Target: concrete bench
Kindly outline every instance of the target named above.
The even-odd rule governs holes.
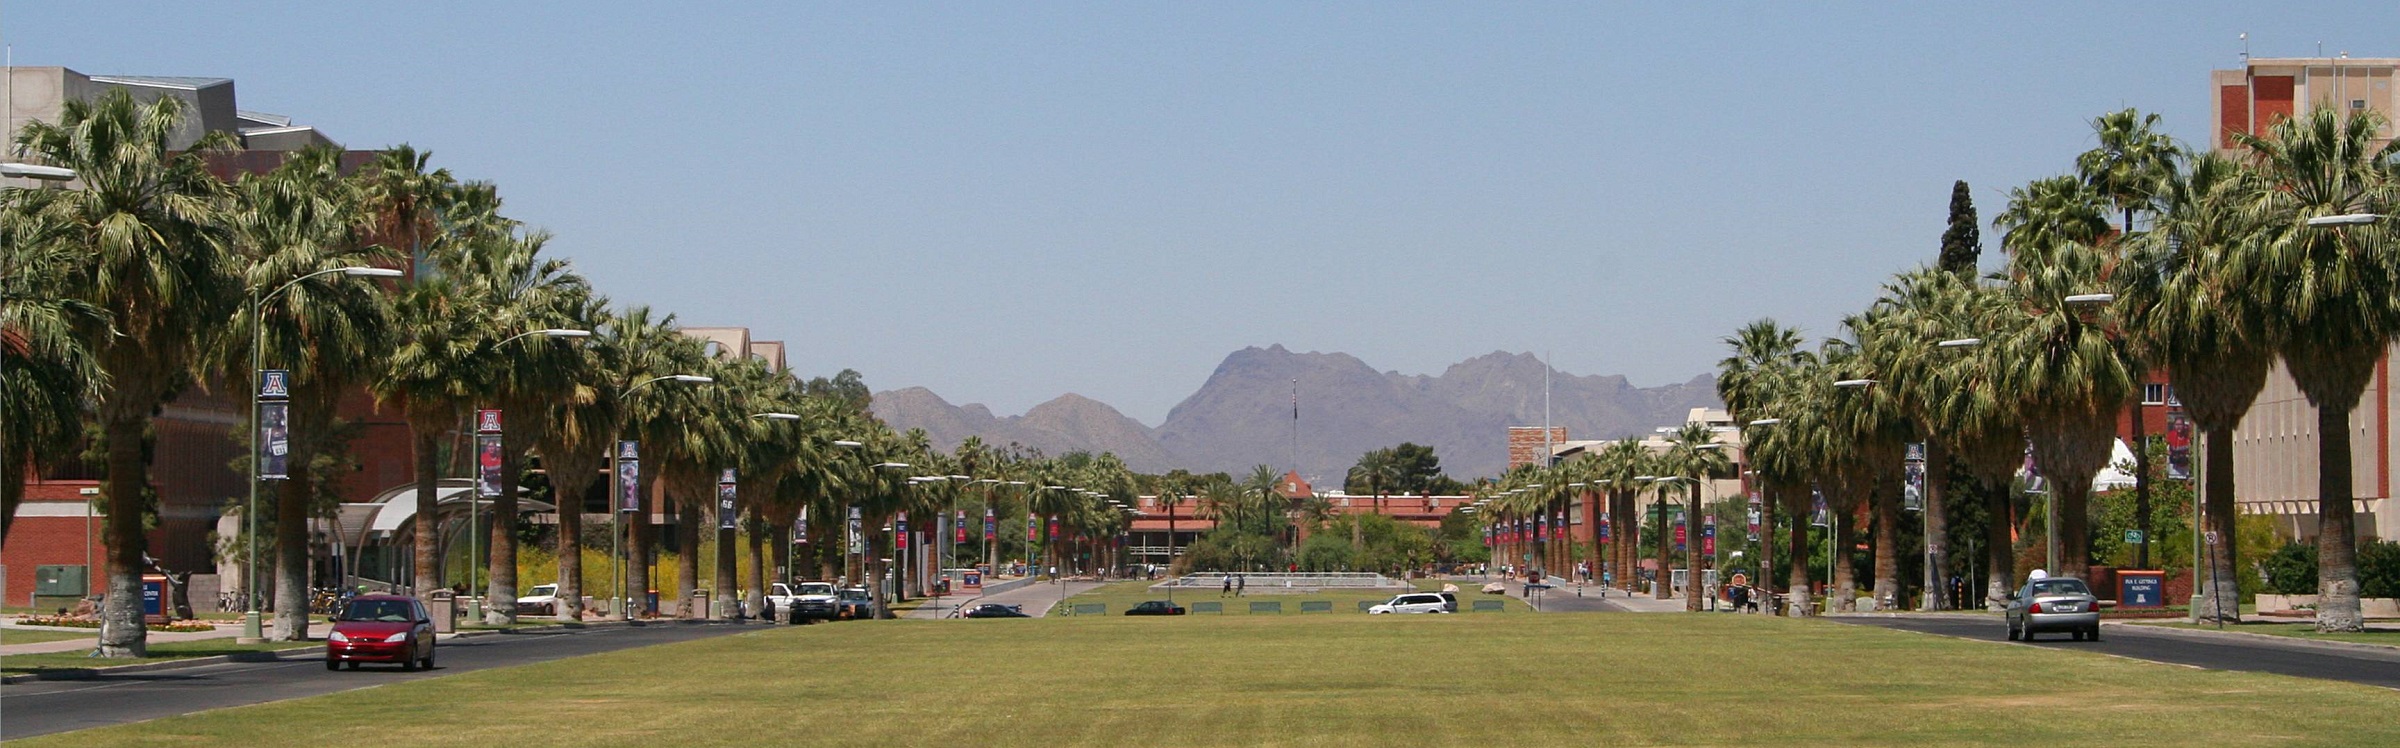
[[[1106,607],[1105,603],[1078,603],[1072,605],[1070,615],[1105,615]]]
[[[1469,612],[1504,612],[1506,608],[1505,601],[1499,600],[1474,600]]]
[[[1283,611],[1281,601],[1254,602],[1249,603],[1249,612],[1254,614],[1259,613],[1272,613],[1281,614]]]
[[[1301,601],[1299,611],[1303,613],[1316,612],[1331,612],[1333,608],[1332,601]]]
[[[1209,601],[1211,602],[1196,602],[1191,605],[1191,613],[1223,613],[1222,602]]]

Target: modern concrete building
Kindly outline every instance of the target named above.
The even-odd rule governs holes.
[[[2330,106],[2346,112],[2373,110],[2388,119],[2381,139],[2388,143],[2397,133],[2389,120],[2400,116],[2399,58],[2350,58],[2346,56],[2303,58],[2251,58],[2239,69],[2211,71],[2213,113],[2210,145],[2223,151],[2236,149],[2235,134],[2265,132],[2276,121]],[[2237,499],[2244,514],[2273,516],[2279,535],[2307,540],[2317,535],[2317,448],[2316,413],[2279,362],[2234,436]],[[2364,397],[2348,417],[2359,540],[2400,538],[2400,507],[2393,504],[2392,475],[2400,450],[2391,440],[2391,417],[2398,400],[2391,385],[2391,369],[2400,348],[2387,350]]]

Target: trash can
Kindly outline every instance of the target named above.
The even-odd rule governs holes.
[[[683,612],[683,617],[690,618],[700,618],[707,617],[711,611],[710,605],[710,593],[705,590],[695,590],[690,593],[687,604]]]
[[[657,616],[659,609],[659,593],[656,589],[647,590],[647,594],[644,606],[640,613],[642,616]]]
[[[455,632],[456,627],[457,606],[454,592],[444,589],[437,589],[427,595],[424,602],[431,617],[436,634]]]

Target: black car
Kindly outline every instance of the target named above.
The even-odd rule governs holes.
[[[837,620],[871,619],[875,617],[875,609],[874,602],[869,591],[862,587],[847,587],[836,592],[835,615]]]
[[[983,603],[965,611],[962,616],[966,618],[1026,618],[1031,617],[1021,611],[1020,606],[995,603]]]
[[[1126,611],[1124,615],[1133,616],[1177,616],[1186,614],[1186,609],[1171,602],[1154,600],[1141,603]]]

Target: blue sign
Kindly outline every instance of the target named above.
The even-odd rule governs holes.
[[[2160,607],[2163,603],[2162,577],[2155,574],[2121,574],[2119,578],[2120,592],[2119,603],[2120,607],[2133,608],[2149,608]]]
[[[142,599],[143,611],[146,617],[156,618],[163,616],[164,581],[155,579],[143,579],[142,584]]]

